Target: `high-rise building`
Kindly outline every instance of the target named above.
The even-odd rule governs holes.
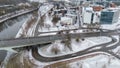
[[[119,10],[114,10],[106,9],[108,10],[103,10],[101,13],[100,23],[103,24],[109,24],[116,23],[118,21],[119,15]]]
[[[99,23],[99,12],[94,12],[92,7],[87,7],[83,12],[83,23],[91,24],[94,23]]]

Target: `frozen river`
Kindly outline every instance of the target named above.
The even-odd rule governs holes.
[[[15,38],[16,35],[24,22],[26,22],[30,15],[31,14],[27,14],[13,19],[12,19],[0,24],[0,39],[6,39],[11,38]],[[3,61],[7,53],[7,51],[1,50],[0,51],[0,62]]]

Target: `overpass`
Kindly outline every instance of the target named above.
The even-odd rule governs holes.
[[[56,40],[64,40],[69,38],[67,37],[74,38],[81,38],[90,37],[105,36],[116,35],[120,34],[119,32],[113,31],[107,31],[103,32],[102,33],[100,32],[96,32],[82,33],[76,33],[62,34],[48,35],[46,36],[32,37],[21,38],[7,39],[0,40],[0,49],[9,48],[14,48],[19,47],[30,46],[38,44],[42,44],[46,43],[53,42]]]
[[[12,18],[14,18],[28,13],[32,12],[36,10],[38,10],[38,8],[35,8],[31,9],[23,11],[14,12],[8,15],[6,15],[0,18],[0,23],[4,22]]]

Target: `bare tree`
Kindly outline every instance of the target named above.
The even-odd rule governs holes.
[[[112,58],[109,56],[108,64],[112,64],[111,63]]]
[[[57,54],[61,51],[60,50],[57,44],[54,44],[51,50],[52,53]]]
[[[39,22],[41,29],[44,25],[44,20],[45,16],[42,16],[39,21]]]
[[[60,19],[59,17],[55,15],[52,20],[52,21],[55,26]]]
[[[76,42],[80,42],[80,39],[78,38],[76,38]]]
[[[65,41],[65,46],[67,46],[72,52],[71,42],[71,38],[69,34],[69,31],[66,32],[67,36],[67,39]]]
[[[102,67],[102,68],[106,68],[106,64],[105,63]]]
[[[83,62],[82,61],[79,65],[79,68],[83,68]]]
[[[48,30],[50,29],[50,25],[49,24],[45,24],[45,27],[49,29]]]

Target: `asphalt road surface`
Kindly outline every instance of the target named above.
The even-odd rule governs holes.
[[[81,33],[76,33],[62,34],[49,35],[45,36],[34,37],[20,38],[8,39],[0,40],[0,48],[10,47],[14,48],[19,47],[30,46],[38,44],[42,44],[46,43],[53,42],[56,40],[63,40],[68,38],[69,35],[71,38],[80,38],[91,37],[106,36],[115,35],[119,35],[120,33],[118,31],[114,30],[115,31],[107,31],[100,33],[102,32],[95,32]]]

